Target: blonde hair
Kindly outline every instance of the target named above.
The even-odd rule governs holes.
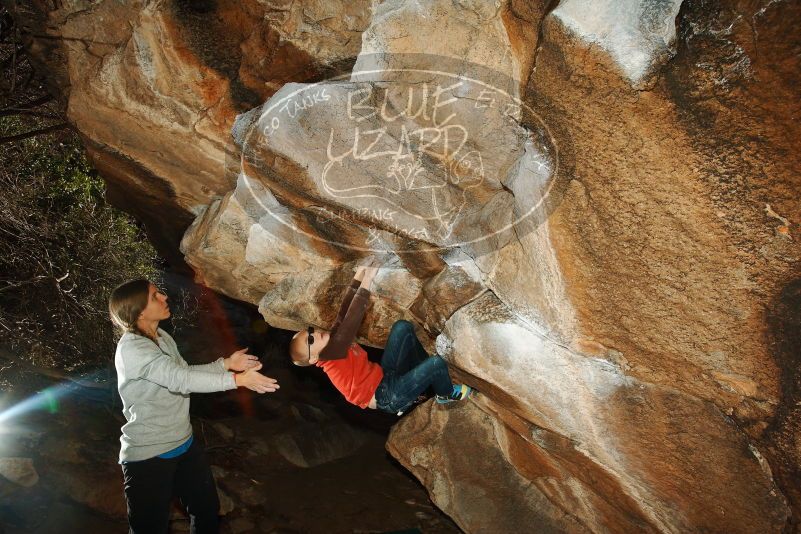
[[[289,345],[289,353],[292,363],[298,366],[310,366],[307,342],[307,332],[303,330],[297,332],[293,337]]]
[[[144,279],[136,279],[121,284],[112,290],[109,300],[109,313],[112,322],[122,333],[131,332],[147,337],[137,326],[137,319],[147,305],[151,281]]]

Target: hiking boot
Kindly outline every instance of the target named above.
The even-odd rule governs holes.
[[[436,395],[436,402],[440,404],[446,404],[463,400],[470,396],[474,389],[464,384],[454,384],[452,393],[448,396]]]

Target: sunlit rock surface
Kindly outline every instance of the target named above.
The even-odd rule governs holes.
[[[711,530],[725,532],[757,532],[781,530],[787,516],[784,501],[769,473],[764,473],[759,452],[751,449],[745,436],[733,432],[725,416],[714,405],[670,387],[638,381],[611,361],[578,353],[558,344],[517,317],[489,293],[453,314],[438,341],[438,350],[485,393],[466,406],[447,409],[434,406],[416,411],[396,427],[388,448],[428,486],[436,503],[454,512],[454,519],[466,528],[481,530],[494,524],[523,527],[523,514],[508,514],[511,509],[533,509],[544,516],[529,519],[543,525],[545,531],[566,529],[563,514],[577,522],[566,530],[596,529],[597,517],[607,518],[606,528],[614,532]],[[512,464],[502,479],[512,487],[533,483],[526,491],[504,489],[497,499],[505,504],[487,508],[479,521],[474,493],[497,487],[497,481],[476,482],[476,475],[498,471],[497,464]],[[450,468],[449,484],[436,483],[439,465],[462,465],[461,469]],[[480,458],[496,467],[486,468],[474,464]],[[499,445],[500,452],[487,447],[487,442]],[[490,437],[476,437],[476,432],[486,432]]]
[[[683,1],[679,0],[662,1],[658,0],[562,0],[551,14],[570,32],[583,42],[600,46],[614,61],[624,76],[634,84],[640,84],[674,52],[673,46],[676,34],[675,19]]]
[[[81,0],[61,4],[54,10],[46,2],[6,2],[21,19],[21,24],[29,31],[32,51],[46,66],[68,102],[67,116],[83,135],[91,155],[106,179],[114,202],[141,217],[162,254],[178,262],[177,248],[181,235],[199,209],[234,187],[236,173],[226,172],[227,161],[234,157],[230,131],[236,114],[256,106],[289,81],[313,79],[351,64],[360,50],[360,36],[371,14],[369,1],[247,1],[179,0],[164,2],[135,1],[127,2]]]
[[[142,216],[165,253],[184,258],[202,281],[230,296],[253,303],[271,324],[285,328],[331,325],[339,296],[359,260],[372,252],[387,260],[358,339],[380,347],[393,320],[409,318],[449,362],[454,375],[482,392],[474,400],[449,408],[424,404],[399,422],[387,446],[426,485],[436,503],[467,531],[666,532],[776,532],[797,530],[801,507],[799,330],[801,294],[799,110],[801,5],[782,1],[608,1],[388,2],[254,2],[72,3],[55,11],[8,2],[31,31],[31,45],[68,101],[69,116],[84,136],[113,200]]]

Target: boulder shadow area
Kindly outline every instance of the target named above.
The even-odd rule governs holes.
[[[274,533],[375,533],[398,532],[453,533],[461,530],[432,504],[425,489],[385,451],[386,436],[398,417],[349,405],[318,368],[295,368],[288,359],[287,346],[293,333],[269,327],[252,307],[224,298],[176,274],[166,274],[161,284],[169,296],[175,317],[161,325],[173,334],[182,353],[189,363],[206,363],[246,346],[263,361],[263,373],[277,379],[282,388],[273,394],[258,395],[247,390],[192,395],[193,435],[205,445],[220,493],[223,533],[265,532]],[[121,470],[117,464],[120,426],[124,423],[113,370],[113,352],[109,353],[109,367],[61,380],[33,369],[7,365],[14,355],[0,353],[0,412],[31,398],[31,407],[0,426],[0,457],[16,464],[2,467],[17,474],[13,480],[0,476],[0,533],[127,532]],[[171,518],[171,532],[189,531],[189,521],[176,502]],[[369,349],[371,360],[380,358],[381,350]]]

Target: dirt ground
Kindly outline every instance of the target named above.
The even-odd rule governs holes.
[[[271,396],[260,396],[244,391],[192,396],[194,437],[204,443],[220,489],[223,511],[222,533],[373,533],[394,532],[455,533],[461,530],[433,506],[424,488],[385,452],[384,443],[395,416],[348,406],[315,370],[303,370],[303,374],[277,364],[265,372],[278,378],[283,389]],[[39,393],[38,400],[24,413],[0,423],[0,458],[31,458],[39,481],[26,488],[0,476],[0,533],[127,533],[121,472],[116,463],[122,417],[108,390],[85,388],[29,372],[15,372],[8,367],[0,373],[0,413]],[[175,506],[170,532],[188,532],[188,520]],[[295,465],[287,457],[297,462],[321,462],[308,468]]]
[[[432,504],[425,489],[383,449],[396,416],[371,410],[364,410],[346,403],[319,368],[297,368],[289,362],[285,346],[293,333],[269,328],[254,310],[199,287],[183,276],[166,273],[162,287],[166,289],[174,310],[173,318],[160,325],[173,335],[184,358],[191,364],[208,362],[246,346],[263,361],[263,373],[279,380],[280,391],[259,396],[245,389],[220,393],[191,395],[191,412],[195,438],[205,445],[221,496],[222,533],[403,533],[450,534],[461,530]],[[0,467],[7,458],[31,459],[38,480],[28,488],[0,476],[0,534],[79,533],[127,533],[121,469],[118,463],[120,427],[124,424],[110,353],[106,368],[82,371],[82,386],[20,363],[20,356],[0,349]],[[188,532],[189,522],[176,505],[170,532]],[[26,400],[27,409],[9,419],[7,410]],[[368,348],[370,358],[377,361],[382,351]]]

